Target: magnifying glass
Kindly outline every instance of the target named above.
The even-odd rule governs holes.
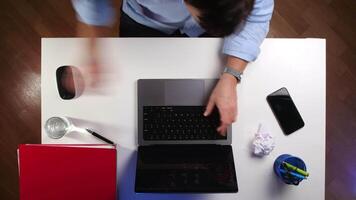
[[[66,134],[70,132],[75,131],[82,132],[83,130],[89,133],[99,139],[105,142],[111,144],[115,144],[112,141],[89,129],[85,129],[74,126],[68,118],[62,117],[50,117],[46,122],[44,127],[47,134],[50,138],[55,139],[59,139],[63,137]]]

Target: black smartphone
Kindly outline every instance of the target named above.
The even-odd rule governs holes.
[[[267,101],[273,112],[284,134],[288,135],[296,131],[301,128],[305,125],[303,120],[294,103],[288,91],[285,87],[284,87],[267,96]]]

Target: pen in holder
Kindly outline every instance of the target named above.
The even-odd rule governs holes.
[[[297,157],[287,154],[283,154],[278,157],[277,158],[274,163],[274,171],[279,178],[285,183],[288,184],[299,185],[300,182],[305,179],[310,175],[307,171],[306,165],[303,160]]]

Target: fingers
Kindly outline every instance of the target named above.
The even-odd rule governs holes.
[[[229,112],[232,111],[224,108],[222,109],[218,107],[219,112],[221,117],[221,124],[217,129],[217,130],[221,135],[226,136],[226,132],[227,128],[235,119],[234,113]],[[213,101],[211,97],[207,105],[206,109],[204,113],[204,116],[206,116],[210,115],[214,108],[215,104],[214,99]]]
[[[220,125],[217,129],[217,130],[222,136],[226,136],[227,128],[229,125],[236,121],[236,112],[237,114],[236,108],[235,106],[232,106],[228,107],[222,107],[220,108],[218,107],[220,115],[221,124]]]
[[[230,125],[222,122],[221,124],[217,129],[217,131],[221,134],[219,135],[226,136],[227,128],[227,127]]]
[[[205,116],[211,115],[210,114],[213,110],[215,105],[214,101],[210,98],[210,99],[207,105],[206,109],[204,113],[204,117]]]
[[[219,127],[218,126],[217,130],[222,136],[226,136],[227,127],[234,122],[234,118],[231,118],[231,116],[221,116],[221,123]]]
[[[94,60],[92,60],[90,64],[89,72],[91,77],[91,79],[90,86],[92,87],[96,87],[98,84],[100,80],[100,70],[98,65],[96,61]]]

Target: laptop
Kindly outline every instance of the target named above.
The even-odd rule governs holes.
[[[208,99],[211,92],[218,80],[214,79],[139,79],[138,84],[138,151],[135,184],[135,192],[140,193],[218,193],[237,192],[238,188],[232,149],[231,144],[231,126],[228,128],[226,136],[221,136],[216,130],[220,123],[219,111],[215,108],[211,115],[207,117],[203,116]]]

